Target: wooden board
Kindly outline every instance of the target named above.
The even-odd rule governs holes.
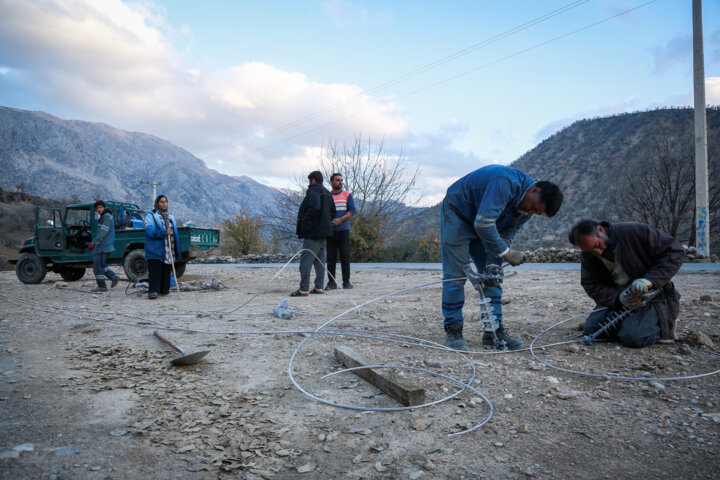
[[[425,391],[421,388],[414,388],[401,383],[395,376],[390,373],[389,369],[359,369],[352,372],[373,385],[405,406],[411,406],[420,405],[425,403]],[[361,355],[348,347],[342,346],[335,348],[335,355],[336,361],[348,368],[371,365],[374,364],[367,360]]]

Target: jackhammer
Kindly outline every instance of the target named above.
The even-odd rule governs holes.
[[[464,269],[466,276],[475,289],[479,292],[480,298],[477,302],[480,308],[480,316],[484,326],[484,331],[492,336],[493,342],[493,348],[500,350],[508,350],[506,343],[503,339],[498,338],[497,331],[500,325],[498,320],[494,313],[490,304],[491,300],[485,297],[483,290],[483,286],[499,286],[505,277],[504,275],[503,266],[495,264],[488,264],[484,273],[480,274],[475,271],[472,264],[467,264]],[[508,277],[516,274],[518,272],[512,272]]]
[[[596,340],[598,336],[611,330],[619,327],[622,322],[633,313],[638,310],[631,310],[623,306],[622,310],[615,312],[608,316],[605,323],[596,331],[589,335],[584,335],[580,343],[584,345],[591,345]],[[641,296],[642,304],[640,308],[644,307],[650,300],[659,294],[662,290],[656,290]]]

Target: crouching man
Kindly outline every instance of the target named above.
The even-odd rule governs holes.
[[[581,249],[581,284],[587,293],[601,308],[590,315],[585,323],[583,335],[590,335],[601,328],[609,315],[625,307],[634,312],[615,330],[601,334],[599,338],[617,340],[625,347],[642,347],[654,344],[661,338],[672,338],[675,322],[679,313],[679,295],[671,280],[681,266],[685,255],[684,250],[674,238],[657,228],[641,223],[613,223],[582,220],[573,226],[569,235],[569,242]],[[643,305],[642,296],[654,289],[662,291],[647,304]]]

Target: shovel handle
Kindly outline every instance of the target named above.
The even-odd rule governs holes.
[[[166,337],[156,330],[154,330],[154,335],[162,341],[166,343],[176,350],[184,356],[186,355],[186,353],[183,349]]]

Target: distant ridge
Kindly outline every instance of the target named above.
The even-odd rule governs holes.
[[[72,198],[83,201],[99,198],[133,202],[146,209],[152,208],[152,187],[141,186],[140,181],[159,181],[158,193],[168,195],[171,210],[181,221],[191,221],[200,226],[212,226],[246,209],[251,215],[262,215],[275,209],[280,191],[263,185],[246,176],[233,177],[211,170],[199,159],[187,151],[164,140],[147,134],[123,131],[104,124],[60,119],[46,113],[0,107],[0,187],[11,191],[21,183],[26,193],[51,198]]]

